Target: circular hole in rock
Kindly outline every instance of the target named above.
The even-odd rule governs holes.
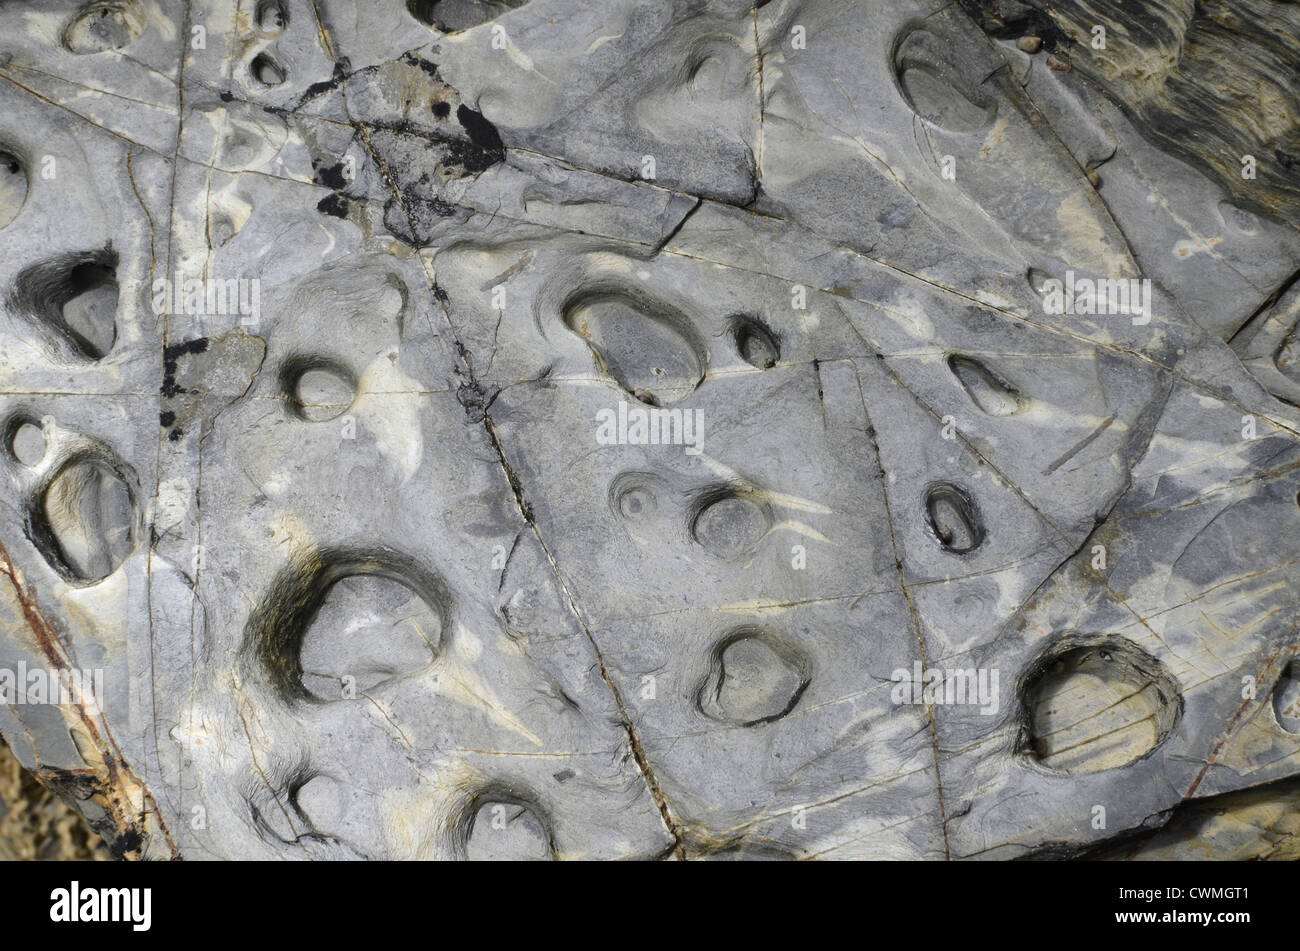
[[[347,575],[330,584],[302,636],[299,660],[303,687],[318,700],[337,700],[369,691],[390,680],[423,670],[432,662],[440,647],[443,622],[441,613],[402,579],[385,575],[361,573]]]
[[[635,397],[651,405],[672,403],[687,397],[702,381],[706,360],[704,352],[685,318],[640,296],[618,291],[587,293],[577,298],[564,308],[564,323],[586,340],[599,366]]]
[[[1092,773],[1122,767],[1151,753],[1170,736],[1181,715],[1182,701],[1178,685],[1161,663],[1132,644],[1110,642],[1099,645],[1076,647],[1057,652],[1039,664],[1026,681],[1022,694],[1027,740],[1022,746],[1045,769],[1066,774]]]
[[[946,131],[957,133],[976,133],[991,123],[996,113],[996,102],[977,87],[984,79],[970,75],[974,64],[968,65],[961,59],[961,46],[924,29],[914,29],[898,43],[894,59],[894,70],[899,89],[911,109],[925,121]]]
[[[260,781],[246,798],[258,836],[264,840],[304,848],[312,858],[363,858],[341,838],[339,831],[354,832],[349,826],[353,803],[350,787],[301,764],[284,775],[272,762],[267,773],[258,772]],[[277,794],[269,784],[278,780],[277,786],[284,792]]]
[[[9,427],[9,447],[12,455],[20,464],[30,467],[36,467],[45,456],[46,448],[45,434],[40,424],[29,420],[20,420]]]
[[[276,575],[247,621],[241,654],[256,666],[284,702],[354,700],[363,692],[394,677],[416,673],[428,668],[449,637],[452,600],[444,583],[414,559],[393,549],[327,548],[301,551]]]
[[[116,339],[116,317],[119,289],[115,274],[115,265],[98,260],[76,264],[67,274],[65,287],[61,290],[67,297],[61,307],[61,317],[64,328],[78,350],[85,356],[92,359],[101,359],[111,351]]]
[[[13,153],[0,149],[0,228],[6,227],[14,221],[25,203],[29,187],[29,183],[24,164]]]
[[[65,576],[84,583],[95,583],[115,572],[130,554],[134,546],[136,515],[133,493],[124,478],[109,464],[97,458],[84,458],[69,462],[58,471],[43,494],[33,521],[34,535],[48,561]]]
[[[409,14],[423,24],[439,31],[446,31],[447,24],[438,17],[438,8],[442,0],[408,0],[406,7]]]
[[[925,499],[926,525],[944,550],[957,554],[965,554],[978,548],[985,540],[985,531],[975,504],[964,490],[950,483],[941,483],[929,487]]]
[[[460,31],[485,23],[512,9],[518,8],[526,4],[529,0],[408,0],[406,9],[418,21],[439,31]]]
[[[109,248],[96,251],[70,253],[27,267],[16,276],[9,301],[17,311],[57,335],[80,359],[99,360],[110,352],[116,340],[116,315],[119,289],[116,277],[118,255]]]
[[[292,361],[285,371],[286,393],[296,414],[304,420],[315,422],[329,421],[343,415],[355,400],[356,380],[352,373],[340,363],[323,360],[305,361]]]
[[[728,636],[714,649],[709,677],[701,691],[698,705],[702,712],[714,719],[747,727],[775,721],[786,715],[798,702],[810,680],[810,665],[802,654],[762,632],[745,630]]]
[[[1047,282],[1053,279],[1050,273],[1038,268],[1030,268],[1026,274],[1026,278],[1031,288],[1037,295],[1042,296],[1046,294],[1048,290]]]
[[[277,61],[268,54],[264,52],[259,54],[250,62],[250,73],[257,82],[266,87],[273,87],[284,83],[287,77],[287,72]]]
[[[762,321],[752,317],[742,317],[735,322],[734,332],[737,349],[743,359],[752,366],[759,369],[770,369],[776,365],[780,356],[779,345],[774,335]]]
[[[691,528],[691,534],[698,543],[712,554],[729,559],[741,556],[755,549],[771,527],[772,518],[766,507],[743,495],[729,490],[723,490],[706,495],[697,505]]]
[[[283,31],[288,22],[287,10],[279,0],[260,0],[256,8],[255,21],[257,29],[265,35],[277,35]]]
[[[62,36],[62,46],[74,54],[90,54],[120,49],[135,41],[144,31],[147,21],[142,8],[135,0],[118,0],[118,2],[98,2],[89,4],[79,10],[65,27]]]
[[[1289,733],[1300,734],[1300,661],[1293,660],[1288,664],[1273,691],[1273,706],[1276,720],[1281,727]]]
[[[987,415],[1001,417],[1013,415],[1021,411],[1023,404],[1019,393],[996,373],[979,361],[963,355],[954,354],[949,357],[948,363],[950,370],[973,402]]]
[[[472,861],[496,860],[541,861],[554,859],[554,848],[548,829],[533,807],[521,801],[480,801],[471,819],[465,843],[465,857]]]

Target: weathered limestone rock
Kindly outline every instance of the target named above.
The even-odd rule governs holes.
[[[1209,855],[1294,855],[1287,809],[1300,771],[1300,400],[1297,184],[1300,9],[1270,0],[1166,4],[788,0],[490,0],[33,3],[0,5],[0,692],[0,733],[28,769],[76,803],[120,856],[155,858],[977,858],[1184,855],[1219,803],[1235,811]]]

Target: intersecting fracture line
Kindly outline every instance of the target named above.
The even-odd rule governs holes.
[[[577,622],[582,628],[592,646],[602,677],[612,694],[630,744],[631,750],[662,820],[673,839],[673,852],[679,859],[684,858],[684,836],[673,815],[638,736],[619,690],[608,671],[601,650],[579,608],[576,597],[570,589],[524,500],[515,475],[509,466],[495,425],[485,406],[483,422],[523,518],[530,525]],[[363,124],[353,120],[345,91],[340,89],[345,113],[353,124],[363,144],[392,191],[394,200],[407,218],[414,233],[414,225],[401,193],[382,158],[378,155]],[[478,386],[468,352],[461,342],[445,306],[438,300],[456,344],[458,352],[472,382]],[[336,58],[332,43],[316,2],[311,0],[323,48],[332,61]],[[424,256],[418,255],[432,287],[436,288],[436,278]]]

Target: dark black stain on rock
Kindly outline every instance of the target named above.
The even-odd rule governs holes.
[[[438,70],[438,65],[422,58],[417,55],[411,50],[401,56],[400,61],[407,64],[412,65],[420,69],[429,75],[433,79],[441,81]]]
[[[122,861],[126,855],[137,855],[143,844],[143,839],[139,831],[135,829],[129,829],[108,843],[109,850],[114,857]]]
[[[504,152],[504,145],[495,126],[480,113],[470,108],[462,103],[457,110],[457,119],[468,134],[471,141],[482,149],[490,151]]]
[[[342,162],[327,167],[313,159],[314,178],[317,182],[330,188],[337,190],[345,188],[349,182],[344,172],[344,166]]]
[[[959,4],[974,21],[988,34],[1001,39],[1015,39],[1026,36],[1039,36],[1047,50],[1052,51],[1069,45],[1069,39],[1063,30],[1044,12],[1018,0],[958,0]]]
[[[350,73],[350,61],[345,56],[335,63],[331,79],[314,83],[307,88],[299,99],[298,105],[300,106],[307,101],[326,92],[333,90],[343,83],[348,77]]]
[[[499,394],[499,390],[492,391],[490,395],[485,392],[481,385],[476,382],[463,383],[458,387],[456,395],[458,401],[466,411],[467,418],[474,423],[482,423],[486,417],[488,411]]]
[[[326,214],[342,219],[346,218],[349,210],[349,200],[344,196],[337,193],[331,193],[323,198],[316,206],[317,210]]]
[[[168,346],[164,348],[164,379],[160,391],[165,398],[172,398],[181,393],[186,391],[178,385],[175,378],[180,358],[205,352],[208,348],[209,342],[206,337],[200,337],[181,343]]]
[[[1122,0],[959,0],[961,8],[994,35],[1026,21],[1043,36],[1045,46],[1076,50],[1068,64],[1124,111],[1149,143],[1216,179],[1238,207],[1291,224],[1300,214],[1300,89],[1282,79],[1300,72],[1300,4],[1261,0],[1202,0],[1174,3],[1137,3]],[[1091,32],[1102,26],[1112,38],[1104,57],[1087,48]],[[1241,162],[1244,156],[1258,156],[1257,175],[1244,179]],[[1041,16],[1051,17],[1061,34],[1042,25]]]
[[[438,223],[456,213],[456,207],[438,199],[421,196],[410,189],[403,189],[401,204],[394,199],[389,199],[385,206],[384,225],[394,237],[411,247],[419,248],[428,246],[433,241],[433,233]]]

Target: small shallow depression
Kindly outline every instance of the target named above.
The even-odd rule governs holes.
[[[138,39],[143,33],[147,25],[147,17],[141,4],[135,0],[103,0],[83,6],[65,26],[62,37],[62,44],[66,50],[76,54],[91,54],[121,49]]]

